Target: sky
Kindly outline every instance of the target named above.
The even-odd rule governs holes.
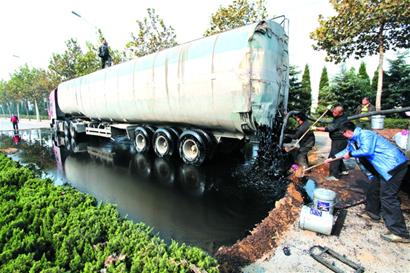
[[[97,44],[96,28],[101,28],[111,48],[123,50],[126,42],[131,40],[131,33],[137,30],[136,20],[141,20],[147,15],[146,8],[154,8],[156,12],[164,21],[166,25],[170,25],[175,29],[178,43],[184,43],[201,37],[210,24],[211,14],[217,11],[220,6],[228,6],[233,0],[118,0],[114,1],[110,0],[7,0],[0,3],[0,61],[0,79],[8,80],[10,74],[20,66],[26,64],[33,67],[46,68],[53,53],[61,53],[66,49],[65,41],[71,38],[76,38],[84,49],[86,40]],[[317,94],[321,70],[325,64],[331,77],[340,72],[340,66],[324,62],[325,52],[314,51],[312,47],[313,42],[308,36],[318,25],[318,15],[331,16],[334,12],[328,0],[265,0],[269,16],[285,15],[289,20],[289,63],[298,66],[299,70],[303,72],[305,64],[309,64],[313,92]],[[367,66],[367,72],[371,78],[377,67],[378,58],[374,56],[363,59]],[[347,62],[347,68],[354,67],[358,69],[360,62],[351,60]],[[73,15],[72,10],[79,14],[81,18]],[[394,58],[393,54],[385,54]]]

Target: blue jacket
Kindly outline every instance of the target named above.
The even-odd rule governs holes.
[[[403,153],[393,144],[381,136],[369,130],[362,130],[361,128],[357,127],[354,131],[353,137],[349,140],[346,148],[340,152],[336,154],[336,157],[340,157],[349,152],[352,157],[364,157],[373,165],[375,169],[387,182],[392,176],[389,172],[398,166],[406,162],[407,159]],[[354,144],[356,144],[358,149],[355,149]]]

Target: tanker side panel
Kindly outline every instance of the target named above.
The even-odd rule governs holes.
[[[226,35],[220,35],[215,43],[213,55],[213,80],[212,85],[214,100],[214,112],[213,117],[217,120],[221,128],[234,128],[237,132],[242,132],[242,122],[240,117],[240,113],[247,113],[251,111],[250,102],[250,83],[249,70],[250,70],[248,58],[249,58],[248,38],[254,27],[252,26],[245,31],[241,29],[224,33]]]
[[[91,118],[138,123],[156,123],[160,124],[175,123],[202,127],[217,131],[243,135],[243,125],[256,129],[249,121],[243,119],[244,112],[252,116],[257,124],[269,124],[286,92],[283,64],[287,57],[287,43],[286,47],[286,58],[283,54],[284,46],[278,42],[282,37],[283,28],[273,29],[271,35],[254,34],[256,24],[254,24],[185,44],[92,73],[86,76],[63,83],[59,87],[61,102],[61,109],[66,113],[80,112]],[[275,23],[269,24],[270,28],[278,27]]]

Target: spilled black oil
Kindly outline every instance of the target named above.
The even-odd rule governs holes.
[[[20,132],[21,140],[18,144],[13,143],[11,133],[6,133],[0,137],[0,144],[18,148],[18,152],[11,156],[16,160],[41,167],[45,174],[55,180],[57,185],[67,183],[86,193],[93,195],[100,201],[114,203],[123,215],[136,222],[143,222],[152,227],[167,241],[172,239],[199,247],[213,253],[222,245],[230,245],[247,235],[254,225],[262,220],[273,206],[276,200],[283,196],[287,183],[283,169],[286,160],[277,145],[278,136],[264,128],[258,135],[259,143],[252,142],[245,145],[241,154],[226,156],[218,155],[216,159],[201,167],[197,167],[184,164],[179,160],[163,160],[151,154],[137,154],[129,140],[121,139],[115,142],[93,138],[86,138],[79,142],[63,138],[64,145],[58,145],[53,141],[49,130],[40,130],[24,131]]]
[[[250,164],[244,167],[237,169],[233,172],[233,175],[237,181],[237,187],[251,194],[257,194],[261,197],[256,204],[260,207],[266,207],[273,208],[276,201],[282,198],[285,194],[289,182],[287,170],[289,169],[290,163],[288,155],[279,147],[279,132],[268,127],[260,127],[256,135],[259,145],[257,156],[254,161]],[[274,121],[277,123],[272,127],[276,128],[280,128],[280,121]]]

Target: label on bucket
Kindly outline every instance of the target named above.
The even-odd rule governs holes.
[[[322,216],[322,212],[321,211],[314,208],[310,208],[310,214],[313,215],[321,217]]]
[[[325,202],[318,200],[317,205],[317,209],[323,211],[328,211],[326,212],[330,211],[330,204],[329,202]]]

